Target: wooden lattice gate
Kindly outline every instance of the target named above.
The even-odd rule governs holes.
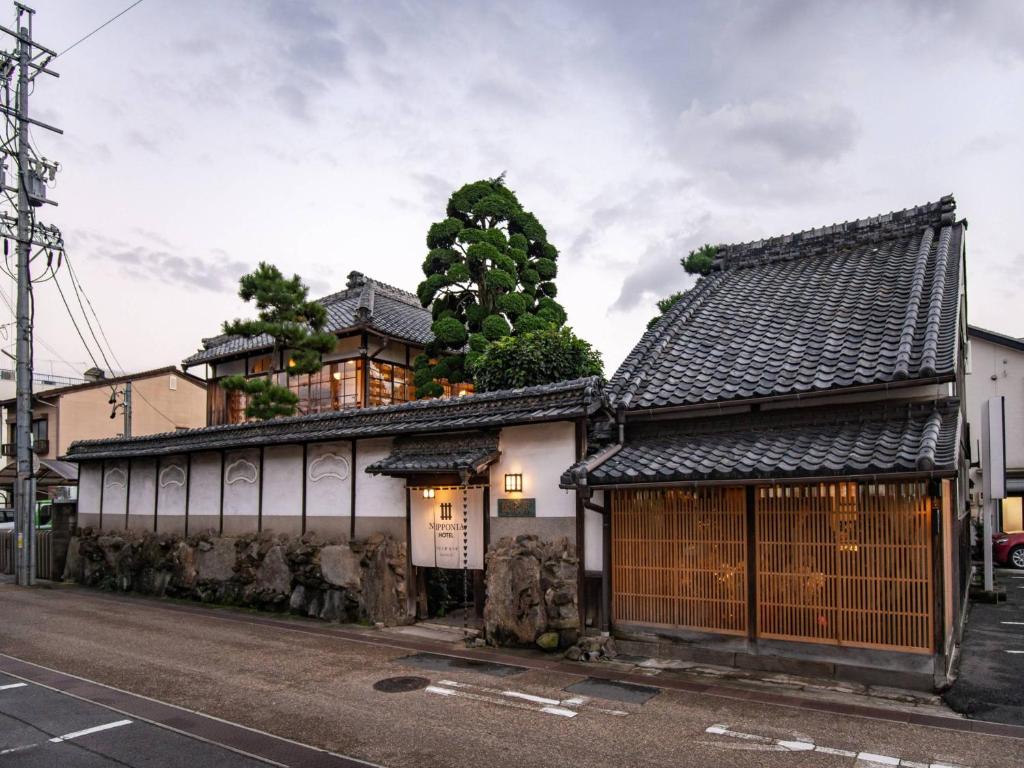
[[[688,628],[732,634],[747,633],[747,576],[745,491],[741,488],[710,488],[693,490],[664,489],[615,491],[612,506],[612,552],[613,618],[614,622]]]
[[[928,653],[933,647],[933,592],[931,526],[932,502],[925,483],[908,482],[880,484],[828,483],[809,485],[762,487],[756,490],[756,504],[758,633],[759,637]]]

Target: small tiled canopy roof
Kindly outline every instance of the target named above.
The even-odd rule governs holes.
[[[387,336],[420,345],[425,345],[433,339],[431,327],[433,321],[430,310],[423,307],[415,295],[369,278],[357,271],[349,274],[347,289],[317,300],[327,309],[326,332],[337,333],[360,329],[375,331]],[[264,336],[250,338],[222,335],[203,340],[204,348],[183,361],[184,368],[271,347],[271,338]]]
[[[904,380],[953,379],[957,357],[961,251],[965,222],[956,220],[954,198],[945,196],[938,202],[880,216],[750,243],[720,247],[713,270],[700,280],[642,338],[613,377],[609,387],[612,403],[635,411],[823,391]]]
[[[932,403],[805,408],[649,423],[635,429],[621,449],[601,462],[598,457],[576,465],[563,474],[562,487],[575,487],[584,476],[590,486],[757,479],[784,479],[906,473],[952,474],[956,472],[960,426],[958,400],[952,399]]]
[[[391,455],[366,467],[367,473],[396,476],[417,474],[470,472],[478,475],[500,457],[497,434],[470,433],[423,437],[401,438],[396,440]]]
[[[167,455],[190,452],[349,439],[490,429],[513,425],[569,420],[587,416],[598,410],[604,403],[600,378],[590,377],[546,385],[476,394],[457,398],[421,400],[397,405],[358,409],[240,424],[216,426],[137,437],[79,441],[72,443],[65,458],[72,461]]]

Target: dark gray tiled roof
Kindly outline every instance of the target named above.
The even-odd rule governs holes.
[[[467,472],[479,473],[500,457],[497,434],[473,433],[426,437],[399,438],[389,456],[367,467],[366,471],[371,474],[400,475],[441,472]]]
[[[270,421],[208,427],[139,437],[80,441],[72,443],[65,458],[72,461],[139,456],[151,456],[265,445],[487,429],[516,424],[538,423],[574,419],[592,414],[604,404],[600,378],[590,377],[565,382],[444,399],[423,400],[402,404],[275,419]]]
[[[335,333],[365,328],[395,338],[424,346],[433,339],[431,328],[433,322],[430,310],[423,307],[416,296],[400,289],[374,280],[358,272],[349,274],[347,289],[317,300],[327,309],[327,322],[325,330]],[[271,345],[270,337],[263,336],[250,338],[223,335],[203,340],[204,348],[183,361],[184,366],[196,365],[235,356],[243,352],[265,349]]]
[[[610,400],[631,410],[668,407],[840,389],[846,387],[904,380],[953,377],[956,365],[961,244],[965,222],[955,222],[955,201],[949,196],[937,202],[895,213],[757,242],[721,247],[714,271],[702,278],[638,343],[610,382]]]
[[[847,476],[883,473],[954,472],[957,467],[960,419],[957,399],[929,403],[815,407],[648,423],[632,427],[621,450],[587,471],[587,481],[591,486],[700,481]],[[563,486],[574,485],[585,461],[569,469],[562,477]]]

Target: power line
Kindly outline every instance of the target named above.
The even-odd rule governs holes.
[[[60,52],[59,56],[64,56],[71,50],[110,24],[117,19],[143,2],[143,0],[136,0],[136,1],[114,16],[66,48],[64,51]]]

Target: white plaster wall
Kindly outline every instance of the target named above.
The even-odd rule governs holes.
[[[156,459],[136,459],[132,461],[129,507],[131,515],[151,518],[155,515],[156,495]]]
[[[358,336],[345,337],[339,339],[333,351],[324,355],[322,359],[326,362],[358,356],[361,338]]]
[[[497,518],[497,501],[502,498],[536,498],[536,517],[575,517],[575,493],[558,488],[561,474],[575,462],[575,424],[570,421],[502,428],[499,439],[501,458],[490,468],[491,516]],[[506,494],[503,476],[507,473],[521,473],[523,477],[523,493]]]
[[[185,513],[186,490],[188,481],[187,476],[188,472],[187,459],[183,456],[172,456],[161,459],[157,475],[158,501],[158,518],[173,517],[183,517]],[[176,467],[180,472],[175,471]]]
[[[224,517],[247,515],[256,517],[259,512],[259,449],[254,449],[226,452],[225,459],[224,494],[223,511]],[[243,475],[252,478],[253,482],[239,478]]]
[[[212,367],[214,371],[214,377],[219,378],[224,376],[240,374],[244,375],[246,371],[246,360],[240,359],[216,364]]]
[[[1024,353],[977,337],[972,337],[970,341],[971,360],[965,386],[966,392],[967,418],[970,425],[972,457],[973,461],[980,461],[981,418],[982,404],[992,397],[1005,396],[1007,468],[1024,468]]]
[[[221,472],[221,466],[220,455],[216,453],[201,453],[193,455],[189,485],[189,516],[219,516]]]
[[[79,464],[78,507],[77,507],[79,515],[98,515],[100,511],[100,493],[102,478],[102,465],[97,462]]]
[[[263,468],[263,515],[302,517],[302,446],[269,446],[264,449]],[[258,498],[253,506],[250,514],[256,514],[258,507]],[[255,462],[258,466],[259,454],[257,450]]]
[[[406,513],[405,482],[401,479],[368,474],[365,470],[367,466],[390,455],[393,440],[389,438],[384,439],[361,440],[357,442],[356,479],[356,517],[404,517]]]
[[[102,523],[104,528],[114,528],[123,527],[125,521],[128,461],[107,461],[103,482],[103,496]]]
[[[307,453],[307,486],[306,507],[307,517],[349,516],[351,504],[351,484],[353,480],[353,473],[351,465],[351,444],[347,442],[321,444],[310,444]],[[345,471],[338,471],[344,478],[335,477],[333,473],[341,468]],[[328,463],[316,463],[321,460]],[[332,474],[325,474],[328,469]]]
[[[603,568],[603,518],[601,514],[585,508],[584,537],[584,570],[590,572],[600,572]],[[605,492],[595,490],[592,501],[599,506],[605,504]]]

